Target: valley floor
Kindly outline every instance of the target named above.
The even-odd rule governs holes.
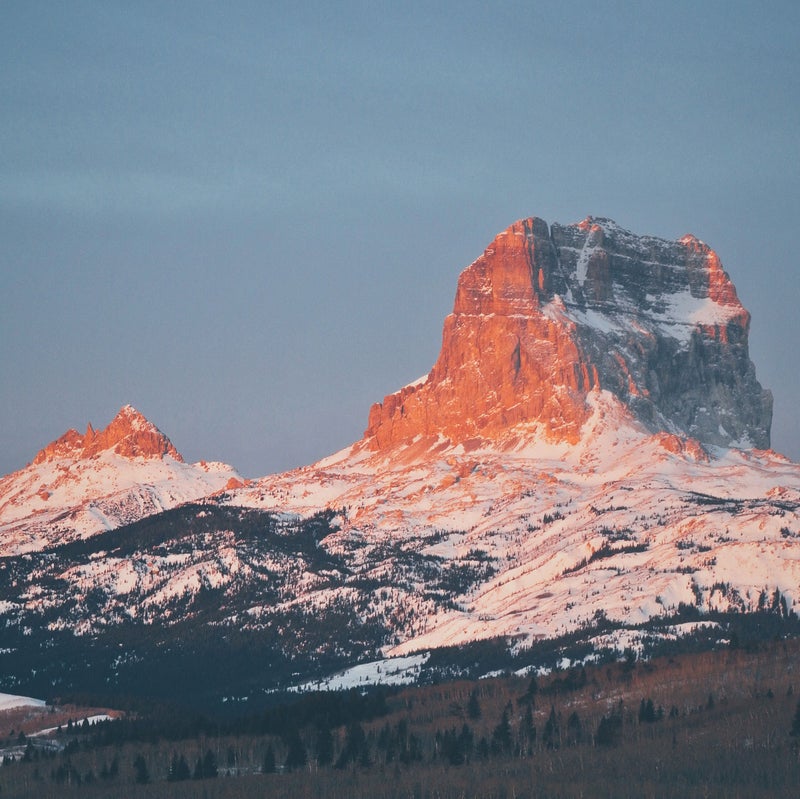
[[[661,658],[645,664],[633,660],[548,675],[534,679],[510,676],[393,690],[364,712],[366,699],[358,695],[335,707],[325,695],[307,696],[260,719],[221,720],[194,728],[188,719],[181,737],[172,728],[142,724],[112,742],[113,723],[102,733],[76,731],[59,739],[64,748],[59,754],[32,745],[23,759],[0,768],[0,797],[152,797],[225,799],[239,797],[422,799],[530,799],[561,797],[795,797],[800,783],[800,641],[788,640],[754,647]],[[342,707],[350,707],[354,715],[340,725]]]

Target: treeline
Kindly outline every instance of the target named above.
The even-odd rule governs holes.
[[[749,650],[741,648],[641,663],[632,652],[617,663],[579,666],[547,675],[512,676],[370,692],[321,693],[289,698],[265,711],[237,718],[180,715],[163,706],[146,716],[92,726],[77,721],[58,738],[63,751],[45,750],[45,739],[9,740],[7,745],[26,746],[24,754],[0,769],[0,794],[18,797],[148,795],[177,797],[197,795],[199,781],[209,798],[255,795],[302,796],[457,797],[456,785],[468,796],[537,796],[605,795],[622,796],[791,796],[800,778],[800,707],[793,683],[800,644],[791,640]],[[562,789],[575,783],[574,794]],[[649,794],[640,787],[649,780]]]

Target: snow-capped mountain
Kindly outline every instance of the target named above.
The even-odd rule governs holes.
[[[89,424],[85,436],[73,429],[43,448],[28,466],[0,479],[0,551],[4,555],[37,550],[114,528],[222,489],[242,485],[243,481],[234,469],[226,464],[202,462],[187,465],[166,436],[130,405],[122,408],[105,429],[96,432]]]
[[[548,225],[540,219],[521,220],[501,233],[459,279],[453,311],[445,320],[441,353],[429,375],[372,407],[366,436],[375,449],[418,436],[442,435],[454,442],[500,434],[519,422],[539,422],[549,439],[577,442],[591,410],[585,397],[594,388],[609,390],[652,432],[664,430],[720,446],[769,447],[772,395],[759,386],[748,353],[749,314],[739,301],[734,287],[714,251],[691,235],[672,242],[648,236],[635,236],[609,220],[589,218],[573,226]]]
[[[308,514],[322,505],[337,510],[338,529],[323,541],[324,547],[376,585],[372,607],[397,637],[385,650],[393,655],[498,636],[555,637],[604,618],[630,626],[692,606],[702,611],[755,611],[778,596],[788,611],[796,612],[800,595],[800,466],[771,451],[747,451],[704,446],[669,433],[649,433],[609,391],[595,390],[588,394],[589,414],[577,444],[548,441],[544,426],[520,424],[495,439],[455,445],[442,441],[425,448],[418,440],[373,453],[364,443],[313,466],[259,482],[224,498],[231,504]],[[336,598],[326,590],[308,593],[299,601],[321,608]],[[454,573],[449,582],[439,574],[444,565]]]
[[[18,655],[31,647],[29,630],[40,630],[47,646],[69,651],[87,640],[76,675],[92,660],[108,683],[155,668],[182,669],[199,657],[207,667],[226,647],[259,654],[235,662],[250,685],[308,677],[356,660],[505,637],[520,646],[580,631],[598,646],[664,618],[659,635],[675,635],[674,623],[688,616],[761,613],[794,620],[800,600],[800,467],[768,448],[772,396],[759,385],[748,351],[749,316],[714,251],[690,235],[674,242],[636,236],[608,220],[591,218],[570,227],[523,219],[501,233],[459,279],[453,313],[445,320],[441,353],[429,374],[372,406],[363,440],[313,465],[242,485],[229,467],[207,467],[192,488],[197,501],[111,531],[127,518],[141,519],[143,492],[157,511],[191,498],[178,477],[113,483],[105,464],[116,457],[145,469],[189,470],[158,431],[135,437],[71,432],[42,452],[30,467],[0,482],[6,551],[28,554],[0,560],[0,612],[19,637],[0,658],[0,669],[21,675]],[[105,477],[77,492],[68,479],[85,465]],[[105,633],[139,642],[126,653],[101,646]],[[66,517],[50,512],[48,503],[71,508]],[[63,669],[50,680],[69,681]]]
[[[413,585],[401,602],[404,612],[414,609],[415,621],[402,631],[395,653],[501,635],[554,636],[604,616],[630,625],[683,608],[753,610],[777,592],[791,610],[800,598],[800,468],[772,451],[752,448],[751,441],[768,447],[772,396],[758,384],[746,345],[750,318],[714,251],[691,235],[674,242],[632,235],[609,220],[591,218],[572,226],[547,225],[539,219],[520,220],[505,231],[460,276],[453,313],[445,320],[441,353],[430,374],[373,406],[363,441],[309,468],[261,480],[226,497],[231,504],[308,514],[322,507],[340,509],[340,530],[325,542],[329,549],[363,566],[370,578],[394,588],[392,562],[374,553],[401,546],[445,563],[491,563],[491,577],[475,581],[445,609],[426,598],[425,580]]]

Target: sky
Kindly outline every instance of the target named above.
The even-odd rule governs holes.
[[[252,478],[310,463],[361,438],[371,404],[429,371],[439,351],[443,318],[452,308],[458,274],[509,224],[527,216],[568,224],[590,215],[610,217],[634,232],[675,239],[690,231],[715,248],[752,317],[750,348],[760,382],[774,392],[773,448],[800,461],[799,231],[800,205],[800,2],[784,2],[404,2],[49,2],[4,0],[0,16],[0,475],[20,468],[68,428],[103,427],[130,402],[168,435],[187,460],[224,460]]]

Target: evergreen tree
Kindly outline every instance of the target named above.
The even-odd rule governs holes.
[[[612,746],[617,744],[621,736],[622,728],[622,718],[620,714],[616,713],[612,713],[611,715],[602,717],[596,734],[596,744],[602,746]]]
[[[543,741],[546,747],[550,749],[555,749],[559,747],[560,743],[560,727],[554,707],[551,704],[551,712],[545,725],[543,733]]]
[[[443,732],[437,731],[436,736],[436,749],[442,758],[446,760],[452,765],[461,765],[464,761],[458,745],[458,738],[454,729]]]
[[[473,733],[468,724],[464,723],[459,738],[459,747],[465,759],[469,761],[472,751],[474,738]]]
[[[200,779],[215,778],[218,776],[218,771],[216,757],[212,751],[208,749],[203,757],[198,756],[192,776],[196,780]]]
[[[478,720],[481,716],[481,709],[477,693],[477,689],[475,689],[471,692],[467,707],[467,711],[468,717],[472,720]]]
[[[367,745],[365,733],[360,723],[356,721],[350,723],[347,727],[344,746],[336,762],[335,767],[339,769],[345,768],[348,764],[359,762],[363,759],[363,751]],[[401,750],[401,760],[404,754]]]
[[[318,728],[315,747],[317,763],[320,767],[328,766],[333,762],[334,746],[333,737],[330,729],[327,725],[323,725]]]
[[[135,775],[135,782],[139,784],[147,784],[150,780],[149,773],[146,762],[143,756],[140,753],[134,760],[133,764]]]
[[[520,724],[520,739],[523,743],[523,745],[527,744],[527,750],[529,754],[536,739],[536,729],[534,723],[532,704],[528,703],[526,706],[524,714]]]
[[[575,745],[580,743],[582,739],[582,724],[577,711],[574,711],[569,717],[567,723],[567,734],[569,745]]]
[[[217,761],[215,756],[211,749],[208,749],[203,759],[203,778],[216,778],[218,775]]]
[[[191,779],[191,771],[184,755],[173,754],[168,774],[167,781],[181,781]]]
[[[491,747],[494,754],[507,754],[511,751],[512,745],[512,739],[509,713],[510,715],[510,706],[507,705],[504,709],[500,721],[493,731]]]
[[[303,768],[307,763],[307,752],[298,731],[294,729],[289,734],[286,741],[287,747],[287,755],[284,767],[286,771],[292,771],[296,769]]]
[[[267,748],[264,758],[262,769],[262,773],[267,774],[272,774],[276,772],[276,761],[273,747],[271,743]]]
[[[792,726],[790,732],[790,736],[795,737],[800,737],[800,700],[798,700],[795,713],[793,719]]]
[[[638,718],[640,723],[653,723],[657,721],[658,717],[652,699],[648,698],[647,700],[642,699],[640,704]]]

